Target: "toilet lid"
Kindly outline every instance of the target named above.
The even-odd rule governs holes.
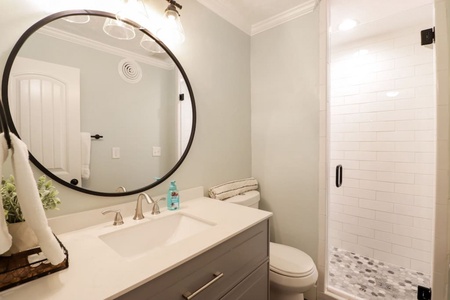
[[[314,263],[310,256],[298,249],[285,245],[274,243],[270,243],[270,270],[277,273],[285,276],[294,277],[302,277],[310,275],[313,271],[315,267]]]
[[[248,191],[242,194],[231,197],[222,201],[226,202],[233,203],[249,207],[259,202],[260,200],[260,195],[258,191],[255,191],[251,190],[253,191]]]

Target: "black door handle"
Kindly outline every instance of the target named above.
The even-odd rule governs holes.
[[[73,179],[69,182],[73,185],[77,185],[79,181],[78,180],[74,178],[75,179]]]
[[[338,188],[342,185],[343,177],[343,169],[342,165],[337,165],[336,168],[336,187],[338,187]]]

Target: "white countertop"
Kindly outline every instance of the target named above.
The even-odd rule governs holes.
[[[97,299],[112,299],[170,270],[245,230],[270,217],[272,213],[203,197],[183,202],[180,211],[168,211],[162,207],[160,215],[153,216],[146,212],[146,219],[139,221],[132,220],[132,216],[124,217],[125,224],[120,226],[112,226],[113,215],[109,215],[111,221],[82,229],[59,234],[58,237],[67,249],[69,253],[69,268],[0,293],[0,299]],[[141,222],[146,222],[178,212],[188,214],[215,223],[212,227],[189,238],[163,248],[157,248],[140,257],[133,259],[126,259],[118,254],[98,238],[99,234],[120,229]]]

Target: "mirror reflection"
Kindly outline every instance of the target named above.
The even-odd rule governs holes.
[[[120,39],[105,33],[104,26],[111,23],[111,18],[91,15],[88,21],[76,22],[74,17],[57,19],[38,29],[24,42],[13,62],[10,73],[6,108],[12,119],[16,131],[28,146],[31,154],[41,165],[65,182],[89,191],[108,193],[136,190],[154,183],[174,168],[187,149],[193,133],[193,102],[184,79],[172,58],[152,38],[136,28],[132,28],[135,36],[130,39]]]

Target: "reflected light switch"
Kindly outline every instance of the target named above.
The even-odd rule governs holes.
[[[153,151],[152,153],[153,157],[157,157],[161,156],[161,147],[155,146],[153,146]]]
[[[120,157],[120,147],[112,147],[112,158],[115,159],[119,159]]]

